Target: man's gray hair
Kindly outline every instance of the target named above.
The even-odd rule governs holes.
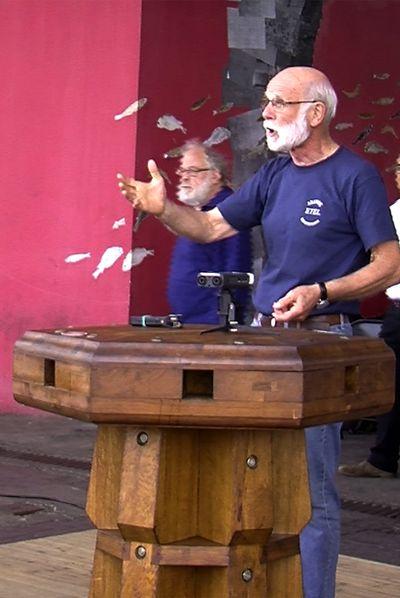
[[[181,147],[181,155],[193,149],[198,149],[203,150],[208,164],[212,169],[214,169],[221,174],[221,183],[224,185],[229,184],[230,178],[228,163],[222,154],[212,149],[199,140],[197,139],[193,139],[186,142]]]
[[[334,89],[329,80],[325,78],[326,79],[313,82],[310,85],[308,92],[310,95],[310,99],[319,100],[325,104],[326,108],[325,123],[329,124],[334,117],[336,112],[337,104],[337,96]]]

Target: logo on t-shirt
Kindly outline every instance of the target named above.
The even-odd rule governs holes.
[[[299,220],[306,226],[311,227],[318,225],[320,222],[321,209],[324,203],[318,199],[312,199],[307,201],[307,204],[305,209],[304,214]]]

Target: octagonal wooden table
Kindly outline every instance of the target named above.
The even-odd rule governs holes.
[[[181,598],[302,597],[299,534],[311,515],[303,427],[385,412],[392,407],[394,388],[394,356],[381,340],[361,337],[351,339],[334,334],[293,330],[243,328],[234,333],[220,331],[202,335],[203,328],[197,325],[177,330],[118,326],[28,332],[16,343],[14,361],[14,391],[17,402],[99,424],[87,500],[87,513],[98,530],[90,594],[92,598]]]

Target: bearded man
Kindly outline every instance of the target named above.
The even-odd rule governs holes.
[[[168,280],[167,294],[172,312],[181,314],[183,323],[198,323],[215,324],[219,322],[217,289],[197,287],[197,274],[201,271],[215,272],[228,271],[252,271],[250,231],[243,231],[237,235],[207,244],[199,243],[181,236],[176,241],[172,255]],[[176,172],[179,177],[179,181],[177,197],[180,202],[197,210],[205,212],[214,208],[233,193],[228,182],[227,165],[222,155],[196,140],[187,142],[183,147],[179,167]],[[239,289],[234,292],[234,300],[236,308],[236,319],[242,324],[251,299],[247,289]]]
[[[335,113],[337,99],[331,84],[323,73],[310,67],[290,67],[278,73],[267,85],[262,113],[268,146],[272,151],[289,153],[270,161],[227,200],[208,212],[197,212],[177,206],[167,200],[163,181],[154,162],[148,164],[153,180],[147,184],[119,175],[119,185],[122,192],[137,208],[153,214],[178,233],[203,242],[227,238],[261,223],[268,255],[253,300],[258,313],[255,321],[262,326],[291,326],[351,334],[350,319],[359,314],[358,299],[370,296],[400,281],[400,251],[382,180],[375,167],[335,142],[330,135],[329,124]],[[312,516],[300,535],[304,598],[335,598],[335,577],[340,535],[340,504],[335,484],[340,444],[340,423],[306,428],[306,443]]]

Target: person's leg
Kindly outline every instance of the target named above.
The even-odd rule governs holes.
[[[396,366],[395,375],[396,379],[395,388],[395,399],[393,407],[391,411],[377,418],[377,434],[375,446],[371,448],[368,462],[375,467],[387,472],[397,474],[399,456],[400,440],[400,310],[396,308],[388,311],[383,322],[381,336],[392,350],[394,351],[396,359]]]
[[[340,500],[335,481],[339,461],[341,441],[340,434],[342,422],[312,427],[305,430],[312,514],[311,519],[300,534],[300,548],[302,564],[304,598],[334,598],[335,592],[336,570],[339,552],[340,540]],[[330,331],[347,336],[352,336],[352,330],[350,322],[330,327]]]
[[[335,485],[335,478],[340,452],[340,423],[312,427],[305,430],[312,513],[311,519],[300,534],[300,548],[302,564],[304,598],[335,598],[335,579],[340,540],[340,500]]]

